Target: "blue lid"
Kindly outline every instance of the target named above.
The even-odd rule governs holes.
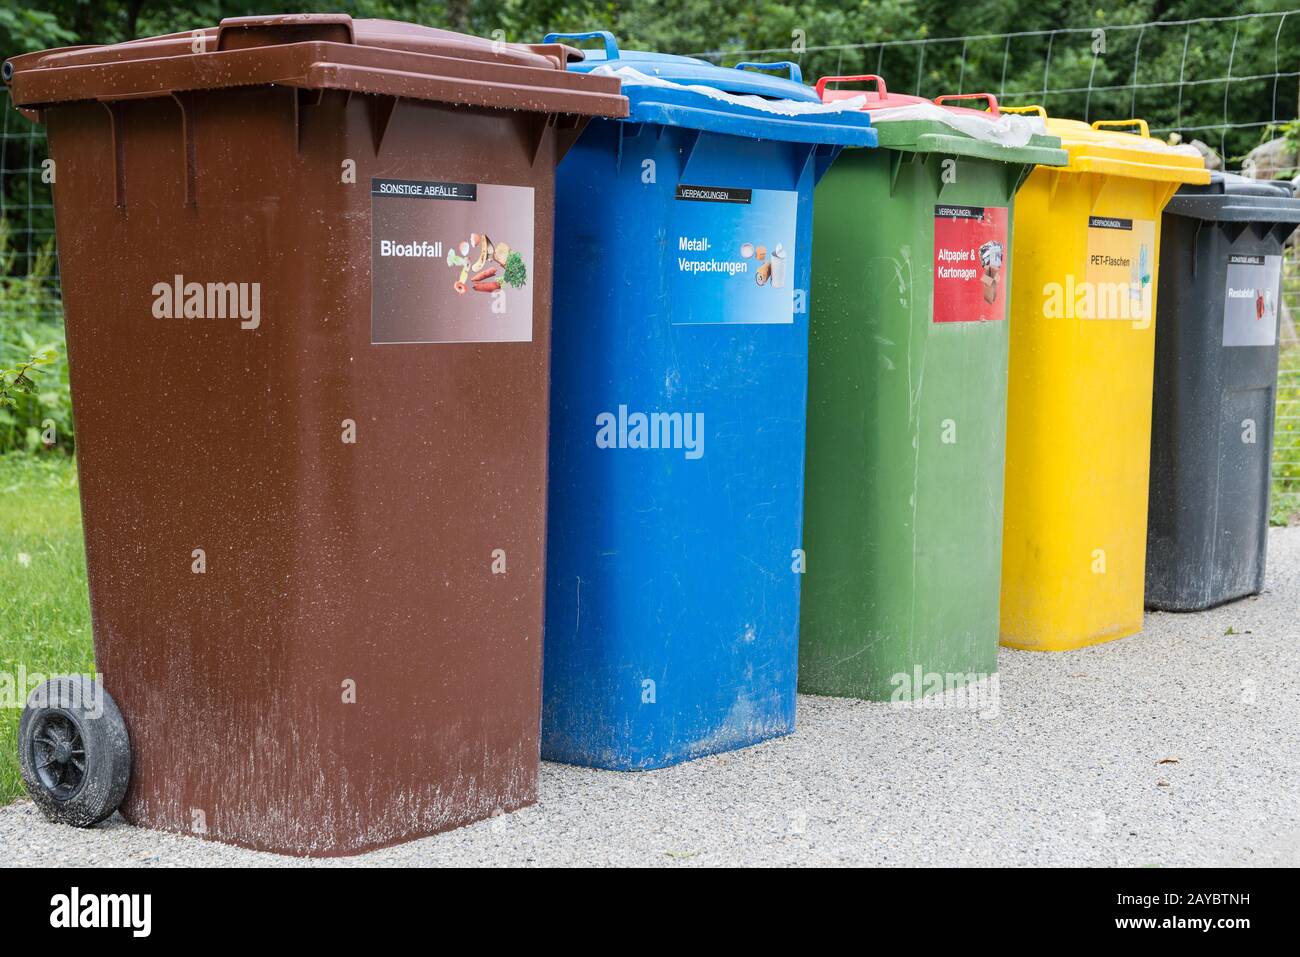
[[[625,83],[621,92],[628,97],[630,112],[628,121],[683,126],[747,137],[848,146],[876,146],[876,134],[865,111],[846,111],[833,113],[783,114],[727,102],[687,89]],[[600,39],[604,50],[583,50],[586,59],[569,63],[568,70],[587,73],[598,67],[628,67],[646,75],[678,84],[704,86],[729,94],[754,95],[775,100],[821,103],[815,90],[803,85],[800,66],[788,61],[773,63],[741,63],[730,69],[691,57],[639,51],[621,51],[614,36],[606,30],[581,33],[549,33],[543,43]]]
[[[720,67],[698,58],[642,51],[621,51],[614,36],[608,31],[594,31],[586,33],[550,33],[544,38],[543,43],[600,39],[604,42],[604,50],[583,50],[586,59],[568,64],[570,71],[587,72],[599,66],[627,66],[646,74],[677,83],[709,86],[727,93],[756,95],[771,98],[819,102],[816,92],[802,83],[802,73],[798,64],[788,61],[765,63],[745,62],[730,68]],[[785,77],[770,75],[768,71],[784,73]]]

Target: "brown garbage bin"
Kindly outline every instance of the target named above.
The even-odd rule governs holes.
[[[535,802],[538,771],[554,165],[591,116],[626,116],[618,80],[566,72],[569,47],[508,45],[402,23],[328,14],[227,19],[215,28],[125,43],[16,56],[3,67],[16,106],[48,125],[97,666],[130,734],[131,776],[120,811],[132,823],[303,856],[347,854],[437,832]],[[77,786],[75,759],[59,782],[65,795]],[[57,761],[48,735],[33,754]]]

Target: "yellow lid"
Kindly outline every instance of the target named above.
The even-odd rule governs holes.
[[[1147,122],[1141,119],[1101,120],[1092,123],[1048,116],[1040,105],[1021,107],[1003,107],[1003,112],[1034,113],[1044,118],[1047,133],[1059,137],[1070,158],[1065,171],[1098,173],[1157,181],[1202,185],[1211,180],[1201,155],[1177,150],[1150,136]]]

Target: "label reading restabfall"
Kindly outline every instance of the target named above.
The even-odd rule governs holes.
[[[534,266],[534,193],[533,188],[487,184],[372,179],[372,337],[372,344],[483,342],[532,341],[532,270]]]
[[[788,324],[794,321],[794,273],[796,258],[797,193],[793,191],[736,188],[679,184],[675,193],[673,230],[668,239],[673,245],[668,282],[672,298],[672,322],[676,325],[701,324]]]
[[[1089,216],[1087,231],[1087,259],[1084,278],[1083,307],[1076,306],[1076,316],[1083,319],[1130,321],[1143,328],[1149,326],[1152,317],[1155,221],[1103,216]]]
[[[934,288],[933,322],[940,323],[998,321],[1005,319],[1007,296],[1006,281],[1007,209],[1003,207],[936,205],[934,211]]]
[[[1228,257],[1226,274],[1227,278],[1224,307],[1223,346],[1272,346],[1276,343],[1281,272],[1281,256],[1234,255]]]

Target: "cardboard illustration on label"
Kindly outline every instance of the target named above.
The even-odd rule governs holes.
[[[674,254],[669,269],[673,324],[788,324],[794,321],[794,272],[796,257],[797,192],[793,191],[732,188],[678,184],[675,195],[673,231],[670,235]]]
[[[1228,256],[1224,309],[1223,346],[1272,346],[1276,344],[1281,275],[1281,257],[1272,255],[1265,256],[1233,254]]]
[[[1155,265],[1155,221],[1090,215],[1087,228],[1087,259],[1085,274],[1084,304],[1075,308],[1076,317],[1084,319],[1131,321],[1142,327],[1150,326],[1154,291],[1152,283]]]
[[[534,266],[534,193],[533,188],[485,184],[373,179],[371,193],[372,233],[372,344],[498,342],[532,341],[532,270]]]
[[[934,301],[932,319],[936,323],[999,321],[1005,319],[1008,294],[1006,278],[1007,257],[1007,208],[937,204],[934,209]]]

